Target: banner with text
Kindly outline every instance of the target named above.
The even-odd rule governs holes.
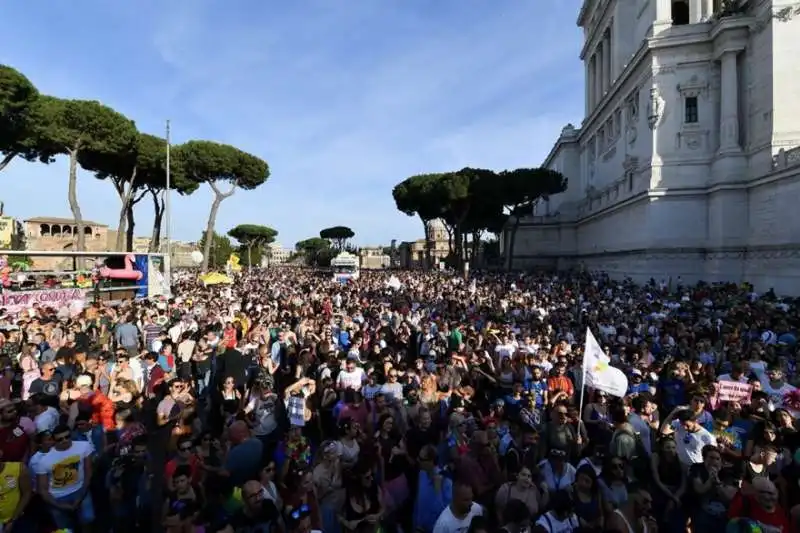
[[[749,404],[751,399],[752,389],[752,385],[731,381],[721,381],[714,384],[716,391],[711,400],[712,408],[716,409],[721,402],[735,402],[745,404]]]
[[[87,291],[82,289],[72,288],[63,288],[61,289],[31,290],[29,291],[4,291],[1,300],[2,304],[0,306],[11,314],[22,312],[32,307],[37,304],[41,307],[49,307],[57,310],[67,306],[73,314],[78,314],[83,308],[85,303]]]

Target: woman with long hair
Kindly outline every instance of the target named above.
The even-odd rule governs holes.
[[[603,526],[604,520],[603,498],[600,492],[595,469],[591,464],[585,464],[576,471],[576,479],[572,486],[572,493],[575,512],[578,517],[582,527],[600,530]]]
[[[685,521],[682,509],[682,499],[687,487],[687,475],[679,459],[675,440],[671,436],[660,439],[657,448],[651,457],[651,472],[653,487],[651,492],[655,502],[653,509],[663,511],[663,515],[658,517],[662,519],[660,523],[664,524],[668,531],[680,531]]]
[[[517,500],[523,503],[527,508],[531,516],[536,516],[540,510],[546,506],[546,495],[543,495],[534,482],[532,470],[525,465],[518,472],[514,481],[504,483],[498,490],[495,496],[495,508],[498,523],[503,523],[505,509],[509,502],[513,500]]]
[[[378,531],[383,514],[383,504],[379,487],[374,478],[373,470],[364,462],[357,464],[346,487],[345,500],[339,518],[343,533],[374,533]]]
[[[30,396],[30,387],[33,382],[41,377],[41,373],[38,362],[38,347],[34,344],[28,343],[22,345],[19,363],[22,371],[22,392],[21,396],[23,400],[28,400]]]
[[[237,388],[234,376],[226,376],[218,388],[215,400],[214,405],[218,406],[219,414],[223,427],[226,427],[234,420],[242,405],[242,397],[241,393]]]
[[[405,440],[394,427],[395,422],[393,416],[389,414],[382,414],[378,422],[378,429],[375,436],[380,452],[379,470],[381,482],[386,500],[384,504],[385,513],[390,514],[400,509],[406,502],[409,496],[409,484],[405,472],[410,466],[407,454]]]
[[[260,470],[259,480],[262,485],[262,495],[264,499],[272,500],[279,512],[283,512],[283,500],[276,483],[277,467],[275,462],[271,460]]]
[[[356,465],[357,461],[359,460],[360,448],[359,438],[361,433],[359,424],[350,418],[345,418],[339,424],[339,439],[336,443],[337,445],[341,468],[345,470],[349,469]]]
[[[337,443],[333,441],[327,441],[320,446],[320,453],[316,457],[320,459],[313,469],[313,477],[317,498],[319,502],[323,529],[327,533],[338,533],[340,528],[338,518],[344,499],[343,478]]]

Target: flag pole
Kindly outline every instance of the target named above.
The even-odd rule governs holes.
[[[587,326],[586,339],[584,343],[584,350],[582,359],[581,380],[580,395],[579,393],[578,421],[579,425],[578,430],[580,430],[580,425],[582,424],[583,410],[584,400],[586,385],[586,355],[587,351],[588,337],[590,330]]]
[[[165,275],[168,288],[169,296],[171,296],[172,277],[171,272],[172,247],[171,246],[171,207],[170,203],[171,175],[170,148],[171,144],[170,135],[170,120],[166,120],[166,127],[165,135],[166,145],[166,167],[165,171],[166,177],[166,181],[164,213],[166,219],[165,224],[166,249],[165,262]]]

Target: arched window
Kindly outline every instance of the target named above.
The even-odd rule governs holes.
[[[51,234],[51,229],[49,224],[40,224],[40,236],[45,237],[49,237]]]
[[[688,0],[676,0],[672,2],[672,21],[673,25],[686,25],[690,23],[690,9]]]
[[[72,235],[73,233],[73,228],[70,226],[63,226],[62,233],[65,235]]]
[[[54,237],[60,237],[62,233],[62,230],[61,226],[53,224],[51,228],[51,235]]]
[[[93,234],[93,232],[92,227],[88,226],[87,226],[85,227],[84,228],[84,235],[88,236],[92,236]]]

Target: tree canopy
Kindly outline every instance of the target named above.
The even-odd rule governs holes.
[[[458,171],[416,175],[408,178],[396,185],[392,192],[398,210],[410,216],[418,216],[424,224],[439,217],[448,228],[453,246],[452,250],[455,263],[460,267],[467,258],[467,235],[472,235],[472,255],[476,256],[480,236],[483,232],[500,233],[507,226],[510,230],[510,253],[513,254],[513,245],[520,218],[526,213],[530,213],[534,204],[541,199],[566,190],[567,179],[559,173],[545,168],[522,168],[497,172],[492,170],[466,167]]]
[[[206,232],[209,238],[213,232],[219,208],[223,200],[233,195],[237,188],[251,190],[264,183],[269,178],[269,169],[267,163],[255,156],[242,151],[232,146],[209,141],[190,141],[179,146],[177,151],[187,179],[199,183],[207,183],[215,194],[210,211]],[[211,244],[211,238],[205,240],[203,271],[208,269],[208,255]],[[219,185],[226,182],[229,187],[226,191],[221,190]]]
[[[39,93],[35,86],[21,73],[7,65],[0,65],[0,156],[0,172],[18,155],[29,161],[38,159],[46,163],[51,161],[48,154],[42,152],[35,133],[37,106],[39,98]]]
[[[329,240],[321,237],[313,237],[300,241],[295,244],[295,249],[298,253],[302,254],[307,264],[313,266],[325,266],[329,264],[334,254],[334,250],[331,248],[331,244]]]
[[[149,193],[152,198],[155,212],[151,251],[158,251],[165,207],[168,145],[167,139],[138,131],[133,121],[110,107],[91,100],[63,99],[39,93],[34,84],[21,73],[9,66],[0,65],[0,172],[16,157],[48,163],[60,154],[69,157],[69,177],[68,200],[77,228],[77,250],[85,250],[84,224],[77,194],[77,173],[79,166],[94,174],[97,178],[112,183],[120,198],[117,249],[131,249],[133,238],[133,206]],[[205,259],[207,268],[214,224],[220,203],[237,189],[251,190],[264,183],[270,175],[266,161],[229,145],[200,140],[193,140],[172,148],[169,160],[170,188],[182,195],[192,194],[202,183],[207,183],[216,194],[210,211]],[[225,181],[231,188],[222,192],[219,187]]]
[[[332,226],[334,227],[325,228],[320,231],[320,238],[328,240],[333,243],[338,251],[343,251],[349,239],[353,238],[355,234],[351,228],[344,226]]]
[[[76,225],[77,251],[85,251],[85,238],[83,218],[77,196],[77,170],[80,158],[84,160],[85,169],[94,172],[107,170],[109,160],[122,153],[124,157],[131,157],[130,153],[135,150],[137,132],[134,122],[123,115],[96,101],[62,99],[49,96],[40,96],[38,106],[39,110],[37,132],[37,136],[44,150],[54,154],[66,155],[69,159],[69,177],[68,200]]]
[[[263,252],[263,247],[274,242],[278,232],[273,228],[261,225],[247,224],[241,224],[229,230],[228,235],[238,241],[244,248],[247,253],[248,259],[248,266],[252,266],[252,253],[254,249],[260,252]],[[260,262],[261,253],[259,253],[257,263]]]
[[[209,265],[213,268],[223,268],[235,249],[229,237],[213,232],[211,241],[208,247],[210,256],[209,258]],[[206,248],[206,234],[204,231],[199,242],[199,246],[204,249]]]

